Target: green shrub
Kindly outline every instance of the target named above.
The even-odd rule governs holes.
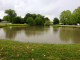
[[[50,26],[50,21],[48,21],[44,23],[44,26]]]

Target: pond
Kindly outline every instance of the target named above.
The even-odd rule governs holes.
[[[80,43],[80,29],[78,28],[64,28],[60,27],[46,26],[29,26],[25,27],[24,25],[24,27],[20,27],[19,25],[19,27],[11,26],[9,27],[0,28],[0,39],[14,40],[15,41],[28,42],[41,43],[45,43],[60,44],[73,44]]]

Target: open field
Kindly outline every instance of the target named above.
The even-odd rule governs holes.
[[[53,44],[39,43],[31,43],[27,42],[29,43],[17,42],[19,41],[6,40],[0,39],[0,59],[3,60],[80,60],[80,44]]]

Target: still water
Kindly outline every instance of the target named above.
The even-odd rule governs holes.
[[[11,26],[9,27],[0,28],[0,39],[5,39],[17,41],[26,42],[42,43],[46,43],[59,44],[73,44],[80,43],[80,29],[78,28],[64,28],[60,27],[46,26],[35,26],[21,27],[16,27],[12,26],[14,27]]]

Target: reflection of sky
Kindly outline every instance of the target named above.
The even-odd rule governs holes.
[[[0,39],[5,39],[5,31],[4,33],[3,28],[0,28]]]
[[[12,29],[11,25],[9,28]]]

